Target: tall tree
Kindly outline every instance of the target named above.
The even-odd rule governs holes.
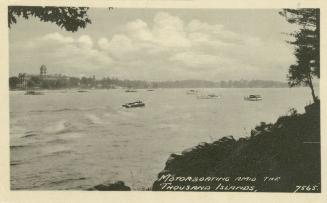
[[[89,9],[88,7],[52,7],[30,6],[8,6],[8,27],[10,28],[13,23],[14,25],[17,21],[17,17],[22,17],[28,19],[31,17],[35,17],[44,22],[51,22],[68,31],[74,32],[81,28],[85,28],[87,24],[91,24],[91,20],[88,17],[87,13]]]
[[[284,16],[287,21],[292,24],[296,24],[299,26],[299,30],[289,34],[294,37],[294,41],[288,41],[288,43],[294,45],[295,49],[294,53],[296,57],[296,63],[290,66],[288,76],[288,82],[290,87],[302,85],[310,87],[312,96],[315,103],[318,99],[315,93],[312,81],[314,77],[320,78],[320,9],[309,9],[284,9],[280,13],[280,15]]]
[[[14,89],[17,88],[17,84],[19,84],[19,78],[14,76],[12,77],[10,77],[9,80],[9,87],[10,89]]]

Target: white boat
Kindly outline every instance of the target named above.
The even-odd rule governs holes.
[[[131,108],[142,107],[146,106],[144,105],[146,104],[141,101],[137,101],[135,102],[127,103],[123,105],[122,106],[126,108]]]
[[[198,95],[197,98],[200,99],[216,99],[222,97],[220,95],[210,94],[206,95]]]
[[[185,93],[188,95],[193,95],[198,93],[198,91],[196,90],[190,89],[192,90],[189,90]]]
[[[251,101],[258,101],[262,100],[262,99],[261,95],[250,95],[246,97],[244,97],[244,100]]]

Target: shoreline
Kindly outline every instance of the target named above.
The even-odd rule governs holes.
[[[157,179],[152,186],[146,187],[146,191],[188,191],[261,192],[300,192],[321,193],[320,160],[320,149],[311,144],[308,144],[308,139],[315,142],[320,143],[320,102],[305,106],[305,113],[299,115],[295,110],[291,110],[288,115],[280,116],[274,124],[261,122],[256,128],[251,131],[251,135],[247,137],[242,137],[237,140],[232,136],[226,136],[218,140],[211,143],[201,143],[178,154],[172,153],[167,161],[163,170],[159,173]],[[88,189],[89,190],[111,191],[131,189],[121,181],[109,182],[100,184]],[[298,185],[310,185],[309,189],[304,190],[298,187]]]

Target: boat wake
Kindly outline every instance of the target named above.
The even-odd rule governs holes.
[[[23,138],[34,137],[38,135],[39,134],[32,132],[34,131],[29,131],[31,132],[26,132],[24,136],[21,137]]]
[[[44,129],[44,132],[48,134],[62,134],[66,133],[71,132],[75,129],[73,125],[69,122],[65,120],[62,120],[58,122],[55,125],[51,126],[50,126]]]
[[[93,111],[98,109],[100,108],[60,108],[60,109],[44,110],[33,110],[28,112],[33,113],[44,113],[59,112],[74,111],[74,112],[77,111]]]
[[[97,116],[93,114],[88,114],[84,116],[86,117],[88,122],[90,123],[88,124],[101,124],[103,123],[101,119]]]

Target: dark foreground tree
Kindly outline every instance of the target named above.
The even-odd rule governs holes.
[[[13,23],[14,25],[17,21],[17,17],[22,17],[28,19],[31,17],[35,17],[44,22],[51,22],[68,31],[74,32],[81,28],[85,28],[87,24],[91,24],[91,20],[88,17],[87,13],[89,9],[88,7],[52,7],[30,6],[8,6],[8,27],[10,28]]]
[[[315,93],[312,81],[314,77],[320,78],[320,9],[309,9],[284,9],[280,13],[280,15],[284,16],[289,23],[298,25],[300,29],[290,35],[294,37],[295,41],[289,41],[290,44],[294,45],[295,49],[296,63],[290,66],[288,76],[288,82],[290,87],[302,85],[310,87],[312,96],[315,103],[318,99]]]

